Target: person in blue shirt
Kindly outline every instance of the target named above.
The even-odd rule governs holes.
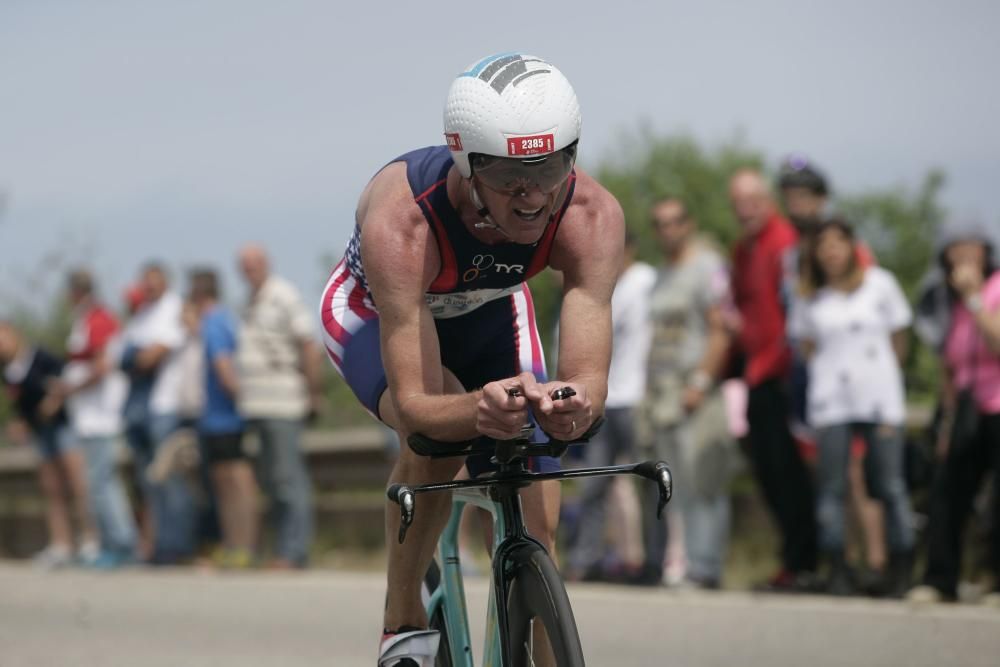
[[[189,298],[200,315],[202,340],[205,351],[205,402],[203,412],[197,424],[202,455],[209,466],[210,476],[217,500],[223,541],[217,560],[222,567],[245,568],[252,564],[257,535],[257,487],[252,468],[242,447],[244,423],[235,405],[239,387],[234,360],[237,347],[236,321],[233,315],[219,303],[219,289],[217,275],[213,270],[199,269],[191,272]]]

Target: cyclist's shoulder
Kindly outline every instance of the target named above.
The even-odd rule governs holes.
[[[574,171],[575,181],[572,199],[566,213],[566,219],[575,219],[580,218],[589,220],[611,218],[620,218],[623,222],[624,218],[619,202],[605,187],[578,166]]]
[[[553,267],[562,270],[569,268],[568,264],[584,262],[590,264],[604,261],[615,262],[620,260],[624,235],[624,215],[617,199],[594,179],[581,170],[577,169],[573,197],[561,222],[555,241]]]
[[[403,233],[409,228],[419,229],[423,224],[423,216],[415,201],[407,176],[407,163],[396,161],[387,165],[374,176],[364,189],[359,199],[356,215],[356,221],[359,228],[390,226]]]

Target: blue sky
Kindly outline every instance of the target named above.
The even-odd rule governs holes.
[[[518,49],[550,59],[569,76],[581,100],[584,122],[581,160],[585,166],[616,152],[616,138],[645,119],[662,132],[686,131],[711,144],[740,134],[775,161],[790,151],[804,152],[826,168],[840,191],[917,184],[930,167],[942,167],[950,177],[944,200],[954,212],[977,213],[999,226],[1000,140],[1000,39],[1000,4],[993,2],[832,2],[781,1],[733,4],[718,2],[511,4],[279,2],[8,2],[0,4],[0,188],[6,203],[0,221],[0,305],[48,293],[60,280],[57,261],[92,264],[113,299],[143,260],[158,256],[179,270],[200,262],[224,269],[224,285],[232,301],[243,294],[233,269],[235,250],[246,241],[262,242],[271,250],[277,270],[294,280],[310,299],[317,298],[330,257],[339,255],[351,230],[355,199],[372,172],[398,153],[441,141],[441,109],[449,81],[468,64],[489,53]]]

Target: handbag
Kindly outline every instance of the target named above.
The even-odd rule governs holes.
[[[980,415],[973,391],[971,387],[962,389],[956,395],[953,417],[949,439],[951,447],[957,450],[961,450],[974,441],[979,430]]]
[[[981,416],[974,393],[978,372],[978,337],[973,331],[970,359],[972,363],[973,375],[970,384],[956,393],[955,402],[949,438],[950,447],[956,450],[960,450],[975,441],[979,430]]]

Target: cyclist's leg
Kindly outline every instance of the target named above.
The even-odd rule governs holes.
[[[558,526],[561,496],[561,483],[555,479],[536,483],[524,488],[520,492],[526,527],[530,535],[542,543],[552,558],[553,562],[558,563],[556,551],[556,533]]]
[[[447,493],[432,493],[418,496],[418,508],[403,544],[399,544],[398,537],[400,514],[398,506],[389,502],[386,507],[386,539],[388,555],[388,583],[384,627],[390,631],[405,626],[426,628],[428,624],[420,593],[422,579],[432,560],[437,541],[450,515],[451,494]],[[379,402],[379,415],[385,423],[394,428],[400,436],[400,455],[391,473],[389,483],[404,483],[413,485],[436,482],[454,478],[464,462],[461,458],[433,459],[415,454],[406,444],[407,433],[400,429],[395,407],[388,392],[384,392]],[[450,371],[445,370],[445,391],[453,393],[464,392],[464,388]]]

